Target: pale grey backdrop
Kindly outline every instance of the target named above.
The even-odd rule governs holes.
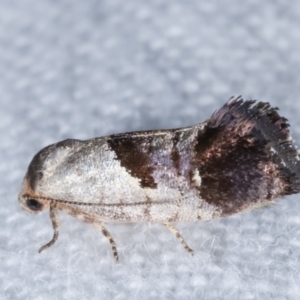
[[[278,206],[211,222],[191,224],[176,224],[196,254],[192,258],[162,225],[154,224],[150,229],[146,224],[108,225],[117,243],[121,262],[114,265],[110,246],[105,238],[91,227],[61,213],[62,224],[60,237],[56,245],[41,254],[37,253],[38,248],[52,237],[52,230],[48,212],[35,216],[22,212],[16,200],[23,176],[33,155],[44,146],[69,137],[83,139],[125,131],[186,126],[205,120],[231,96],[238,95],[270,102],[281,109],[281,113],[290,120],[294,138],[300,143],[299,95],[300,47],[300,1],[175,1],[161,0],[147,1],[129,0],[61,1],[0,0],[0,7],[0,204],[0,299],[265,299],[299,299],[300,287],[300,215],[300,195],[285,198]]]

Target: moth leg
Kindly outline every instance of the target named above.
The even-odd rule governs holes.
[[[179,240],[187,252],[188,252],[192,255],[194,255],[194,251],[189,247],[182,236],[176,228],[170,223],[164,223],[164,224],[172,233],[176,235],[176,236]]]
[[[60,221],[58,213],[58,210],[55,203],[51,201],[50,206],[50,218],[52,222],[52,226],[54,231],[53,237],[51,241],[41,247],[38,252],[40,252],[39,253],[48,248],[54,244],[58,238],[59,232]]]
[[[71,208],[67,206],[60,206],[60,209],[75,217],[84,222],[92,225],[98,230],[100,230],[103,234],[103,235],[107,237],[111,245],[115,261],[117,264],[119,261],[118,254],[117,250],[116,245],[111,234],[109,232],[103,225],[101,221],[100,221],[95,217],[81,211],[77,211],[76,209]]]
[[[104,227],[102,223],[98,221],[95,221],[91,224],[93,224],[95,228],[101,231],[104,236],[108,239],[111,245],[113,253],[114,258],[116,263],[120,262],[119,261],[119,259],[116,245],[115,241],[114,241],[112,236],[108,230]]]

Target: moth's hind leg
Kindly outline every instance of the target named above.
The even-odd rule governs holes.
[[[194,255],[194,251],[189,247],[182,236],[176,228],[170,223],[164,223],[164,224],[179,240],[187,252],[188,252],[192,255]]]
[[[100,221],[95,220],[92,224],[93,224],[96,229],[100,230],[103,234],[109,241],[111,245],[115,261],[117,264],[119,261],[119,259],[116,245],[111,234],[110,233],[103,225]]]
[[[54,244],[58,238],[59,232],[60,221],[58,213],[58,210],[55,202],[51,202],[50,205],[50,218],[52,222],[52,226],[54,231],[53,237],[51,241],[41,247],[38,252],[40,252],[39,253],[48,248]]]

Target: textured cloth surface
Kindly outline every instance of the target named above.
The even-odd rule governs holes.
[[[204,121],[232,95],[262,100],[280,108],[280,113],[289,119],[295,139],[300,143],[299,95],[300,51],[300,5],[298,1],[173,1],[163,0],[145,1],[131,0],[59,1],[1,0],[0,5],[0,177],[0,299],[244,299],[299,299],[300,289],[300,216],[300,195],[288,197],[270,207],[245,214],[208,222],[175,224],[195,252],[195,256],[191,257],[172,234],[160,224],[115,224],[107,224],[118,246],[120,263],[115,265],[109,243],[101,233],[65,214],[60,212],[62,224],[59,238],[56,244],[41,254],[37,253],[38,248],[52,237],[52,229],[48,211],[34,216],[21,210],[17,200],[17,195],[28,164],[35,153],[46,145],[68,138],[87,139],[96,136],[135,130],[182,127]]]

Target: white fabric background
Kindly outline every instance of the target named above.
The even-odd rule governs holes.
[[[0,0],[0,204],[0,299],[266,299],[299,299],[300,289],[300,216],[300,194],[278,201],[279,205],[245,214],[208,222],[175,224],[196,254],[192,258],[169,231],[158,223],[149,228],[146,224],[107,224],[117,243],[121,261],[118,265],[114,263],[110,245],[101,233],[71,217],[61,213],[62,225],[58,242],[41,254],[37,253],[38,248],[53,236],[48,212],[33,216],[22,211],[17,201],[17,195],[28,164],[35,153],[46,145],[68,138],[87,139],[96,136],[135,130],[181,127],[204,121],[232,95],[258,99],[280,107],[280,113],[290,120],[294,138],[300,143],[299,94],[300,54],[300,1],[199,1],[77,0],[44,1],[24,0]]]

